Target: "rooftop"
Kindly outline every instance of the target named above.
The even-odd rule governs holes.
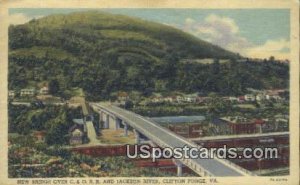
[[[200,122],[206,119],[205,118],[204,116],[166,116],[164,117],[152,117],[151,119],[156,122],[161,123],[169,123],[173,124],[180,123],[191,123]]]
[[[237,124],[244,123],[248,123],[252,120],[246,119],[248,118],[237,116],[233,116],[235,117],[222,117],[221,119],[225,121],[226,121],[233,123],[237,123],[235,124],[239,123]]]
[[[84,124],[84,120],[82,119],[73,119],[73,121],[75,124],[82,125]]]

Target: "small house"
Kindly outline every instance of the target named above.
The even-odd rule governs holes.
[[[244,97],[245,101],[249,101],[247,102],[251,101],[255,101],[255,99],[256,99],[254,95],[250,94],[246,94]]]
[[[11,90],[9,90],[8,93],[8,97],[11,99],[13,99],[15,96],[16,95],[15,91]]]
[[[44,142],[45,140],[46,131],[35,131],[33,134],[33,135],[36,139],[36,142]]]
[[[192,95],[188,95],[184,97],[184,101],[190,103],[195,103],[197,99],[197,96]]]
[[[237,102],[238,100],[238,98],[236,97],[230,96],[229,99],[231,102]]]
[[[69,133],[70,137],[69,142],[71,145],[77,145],[82,144],[86,141],[87,137],[87,130],[86,125],[83,119],[73,119],[73,121],[74,125],[69,129]]]
[[[71,132],[70,143],[72,145],[76,145],[83,144],[83,138],[84,134],[83,131],[77,128],[75,129]]]
[[[43,95],[49,94],[49,88],[46,86],[45,86],[41,88],[39,93]]]
[[[120,101],[125,101],[129,100],[129,95],[125,92],[121,91],[123,92],[118,92],[117,99]]]
[[[28,89],[21,89],[20,94],[20,96],[34,96],[36,92],[34,88],[30,88]]]
[[[184,97],[179,95],[177,97],[176,95],[176,100],[179,104],[180,103],[184,101]]]
[[[173,98],[170,96],[166,96],[168,97],[164,97],[164,102],[167,102],[172,103],[173,102]]]
[[[243,96],[239,96],[238,99],[239,104],[240,103],[244,103],[245,101],[245,97]]]
[[[255,98],[257,102],[258,101],[261,101],[265,99],[265,96],[262,94],[257,94]]]

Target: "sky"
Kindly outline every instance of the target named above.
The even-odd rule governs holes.
[[[201,39],[220,46],[231,51],[239,53],[243,56],[254,58],[268,58],[273,55],[276,59],[290,59],[290,14],[288,9],[48,9],[9,9],[9,20],[10,24],[23,24],[34,18],[40,18],[52,14],[65,14],[77,11],[97,10],[117,14],[121,14],[161,23],[175,27],[193,35]]]

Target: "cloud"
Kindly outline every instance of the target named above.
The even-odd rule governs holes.
[[[187,18],[185,21],[187,24],[191,24],[195,22],[195,20],[191,18]]]
[[[26,23],[35,18],[39,18],[43,16],[38,15],[40,16],[35,16],[31,17],[23,13],[17,13],[9,15],[9,24],[15,25],[22,24]]]
[[[227,49],[229,49],[233,51],[238,52],[237,50],[240,50],[241,47],[247,47],[251,45],[252,44],[248,42],[248,40],[240,36],[239,35],[239,28],[237,24],[236,24],[234,20],[228,17],[224,17],[218,16],[214,14],[209,14],[204,20],[204,22],[198,22],[190,18],[186,18],[183,28],[184,30],[193,34],[200,38],[218,45]]]
[[[262,45],[260,45],[252,47],[249,48],[244,51],[247,56],[250,56],[260,58],[268,58],[271,56],[273,56],[278,59],[289,59],[290,57],[290,43],[288,40],[281,38],[282,39],[272,40],[268,40]]]
[[[205,18],[205,22],[209,23],[207,24],[213,27],[218,28],[218,26],[220,26],[219,28],[226,28],[228,32],[237,33],[239,31],[239,27],[238,27],[233,19],[226,17],[221,17],[214,14],[211,14]]]
[[[212,43],[220,46],[231,51],[240,53],[241,55],[253,58],[257,57],[262,58],[269,58],[270,56],[274,56],[279,59],[289,59],[289,41],[283,39],[271,40],[266,41],[263,45],[256,45],[251,42],[246,38],[240,35],[240,28],[232,18],[219,16],[214,14],[210,14],[202,21],[197,21],[191,18],[185,19],[184,25],[178,26],[183,30],[192,34],[202,39]]]

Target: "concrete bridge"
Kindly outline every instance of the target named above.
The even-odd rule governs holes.
[[[173,149],[178,147],[182,147],[186,146],[191,148],[194,147],[199,148],[200,146],[180,136],[179,136],[165,128],[162,127],[156,123],[154,121],[134,113],[112,105],[103,103],[90,103],[91,107],[100,114],[100,123],[104,123],[102,128],[113,129],[119,129],[123,124],[124,134],[126,136],[128,132],[128,128],[131,127],[134,131],[136,135],[136,142],[140,143],[142,136],[146,137],[154,143],[163,148],[168,147]],[[236,165],[235,164],[223,159],[219,159],[215,158],[211,159],[204,159],[200,158],[194,159],[183,158],[179,159],[173,160],[177,168],[177,175],[180,176],[182,175],[182,166],[184,165],[188,167],[196,173],[201,176],[250,176],[254,174],[247,170]]]

